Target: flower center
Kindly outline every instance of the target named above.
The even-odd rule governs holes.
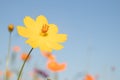
[[[43,36],[47,36],[49,34],[47,34],[49,27],[47,24],[44,24],[42,27],[40,35]]]

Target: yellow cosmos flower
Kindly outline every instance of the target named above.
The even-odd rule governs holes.
[[[40,48],[41,51],[47,51],[51,52],[54,48],[54,50],[59,50],[63,48],[63,47],[60,43],[64,42],[65,40],[66,42],[67,36],[66,34],[58,34],[58,27],[54,24],[48,24],[48,22],[45,16],[41,15],[37,17],[36,20],[32,19],[31,17],[27,16],[24,18],[24,25],[26,26],[17,26],[18,34],[26,38],[27,38],[26,43],[30,45],[31,46],[33,47],[31,48],[38,48],[36,47]]]

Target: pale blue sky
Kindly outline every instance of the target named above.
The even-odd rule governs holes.
[[[115,66],[116,67],[116,71],[114,74],[115,79],[113,80],[119,80],[120,78],[120,47],[120,0],[0,0],[0,38],[1,36],[0,43],[0,60],[4,61],[7,53],[8,36],[9,36],[7,28],[8,24],[13,23],[15,26],[20,25],[24,25],[23,22],[23,18],[26,16],[30,16],[35,19],[37,16],[41,15],[45,15],[48,19],[49,23],[53,23],[57,25],[58,25],[59,31],[60,33],[64,33],[68,34],[68,40],[63,44],[65,48],[60,51],[54,51],[53,54],[58,58],[56,59],[60,62],[67,62],[68,64],[67,70],[66,70],[58,75],[60,75],[60,80],[64,80],[64,78],[68,78],[69,80],[73,80],[73,77],[79,72],[86,71],[87,69],[87,72],[93,74],[93,75],[97,74],[101,75],[99,80],[110,80],[111,76],[110,75],[112,74],[110,70],[111,66]],[[15,30],[12,35],[12,46],[17,45],[22,47],[22,51],[20,52],[29,51],[30,47],[30,46],[24,43],[25,39],[20,36],[19,37],[16,30]],[[35,64],[40,64],[38,65],[42,67],[45,66],[45,58],[38,54],[40,53],[39,49],[36,49],[32,52],[33,58],[26,67],[30,68],[29,67],[34,65]],[[3,62],[0,68],[1,70],[5,65]],[[17,65],[20,66],[22,65]]]

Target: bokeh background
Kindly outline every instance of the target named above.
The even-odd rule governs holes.
[[[24,43],[26,39],[18,35],[16,28],[16,26],[20,25],[24,25],[23,20],[25,16],[30,16],[35,19],[37,16],[41,15],[45,15],[47,18],[49,23],[53,23],[57,25],[59,29],[59,33],[64,33],[68,35],[68,40],[64,43],[64,47],[62,50],[58,51],[53,51],[53,53],[56,57],[58,62],[65,62],[67,63],[67,67],[65,71],[59,73],[59,80],[82,80],[81,77],[82,74],[87,73],[91,74],[94,76],[99,75],[99,80],[120,80],[120,0],[0,0],[0,70],[4,71],[5,69],[5,64],[6,56],[8,48],[8,37],[9,39],[8,25],[12,23],[15,27],[15,29],[12,34],[12,38],[11,49],[15,46],[20,46],[21,50],[19,53],[17,53],[18,56],[16,62],[18,63],[13,67],[19,69],[23,62],[20,59],[19,55],[24,52],[27,52],[32,48],[28,45]],[[30,80],[29,77],[25,77],[29,74],[27,74],[32,68],[36,66],[42,69],[47,70],[46,65],[46,60],[41,54],[39,50],[40,49],[34,49],[31,56],[32,56],[31,59],[26,65],[23,72],[24,72],[23,77],[26,80]],[[113,66],[115,69],[114,73],[112,70]]]

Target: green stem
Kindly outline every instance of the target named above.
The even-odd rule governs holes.
[[[20,80],[20,77],[24,67],[26,62],[30,55],[33,49],[32,47],[30,51],[29,52],[29,53],[26,58],[20,70],[17,80]]]
[[[10,58],[10,54],[11,42],[11,33],[10,33],[8,45],[8,51],[7,58],[6,65],[8,68]]]
[[[58,73],[56,71],[54,75],[54,80],[58,80]]]
[[[10,33],[8,43],[8,51],[6,59],[6,65],[5,76],[5,80],[8,80],[6,73],[6,72],[8,69],[10,57],[10,53],[11,43],[11,31]]]

